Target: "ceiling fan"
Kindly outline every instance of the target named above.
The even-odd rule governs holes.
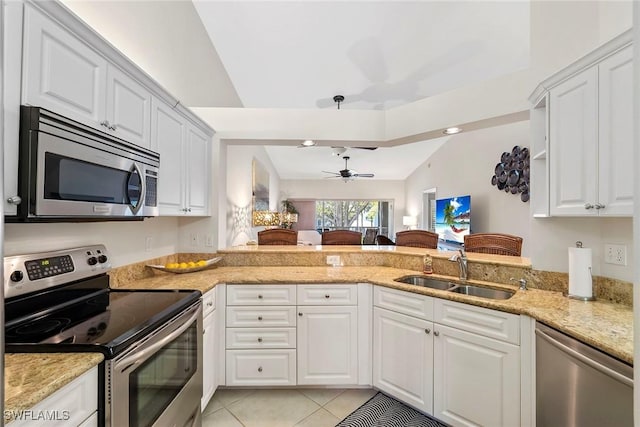
[[[356,171],[348,169],[347,163],[350,158],[349,156],[343,156],[345,163],[345,168],[337,172],[323,171],[321,172],[328,173],[334,175],[326,178],[341,178],[345,180],[345,181],[349,179],[356,178],[373,178],[375,174],[369,173],[359,173]]]

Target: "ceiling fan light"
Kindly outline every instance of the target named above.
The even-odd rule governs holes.
[[[462,129],[458,127],[449,127],[451,128],[446,128],[443,132],[443,134],[447,135],[451,135],[456,134],[462,132]]]
[[[316,145],[315,141],[309,139],[304,141],[301,144],[302,146],[307,147],[315,146]]]

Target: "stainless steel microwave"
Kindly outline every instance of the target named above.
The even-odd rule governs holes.
[[[158,215],[157,190],[159,167],[159,154],[115,137],[39,107],[22,106],[20,122],[18,197],[14,202],[18,203],[17,217],[6,217],[7,222],[55,221],[95,221],[141,219]]]

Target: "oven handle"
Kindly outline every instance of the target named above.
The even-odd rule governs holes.
[[[186,320],[183,325],[162,339],[146,348],[131,355],[117,362],[117,366],[126,366],[119,372],[123,373],[133,366],[135,366],[143,362],[148,354],[152,353],[161,348],[171,341],[178,337],[191,326],[192,323],[197,320],[199,314],[199,310],[195,310],[197,311]]]

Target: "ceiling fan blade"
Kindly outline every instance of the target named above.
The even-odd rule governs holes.
[[[368,178],[373,178],[374,176],[374,174],[370,173],[365,173],[361,174],[357,173],[355,173],[351,176],[357,177]]]
[[[375,150],[379,147],[351,147],[356,149],[371,150]]]
[[[322,171],[323,173],[327,173],[338,176],[342,176],[339,173],[330,171]]]
[[[373,37],[359,40],[350,47],[347,52],[348,57],[371,83],[377,83],[386,81],[389,77],[385,59],[379,40]]]

